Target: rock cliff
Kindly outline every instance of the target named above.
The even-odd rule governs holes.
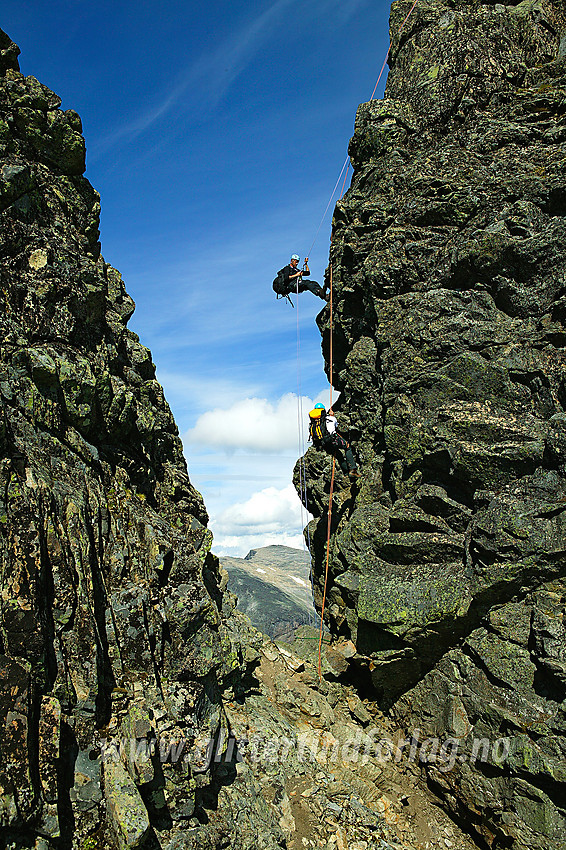
[[[408,774],[405,805],[398,800],[395,763],[382,769],[375,754],[376,734],[392,735],[351,690],[318,677],[316,666],[265,640],[237,610],[225,587],[227,576],[210,552],[211,537],[201,496],[191,487],[175,423],[156,378],[151,354],[126,327],[134,308],[118,272],[102,259],[98,241],[99,197],[84,176],[85,146],[77,113],[61,110],[59,98],[35,79],[18,72],[18,48],[0,31],[0,748],[0,849],[5,850],[221,850],[298,850],[329,846],[366,848],[375,840],[386,850],[443,849],[438,841],[412,843],[412,836],[438,831],[460,850],[469,850],[469,843]],[[333,679],[342,656],[333,648],[324,672]],[[424,805],[433,829],[422,823],[419,813]],[[369,736],[362,730],[373,720],[380,722]],[[311,654],[316,641],[310,635],[303,640]]]
[[[536,0],[490,4],[476,0],[433,0],[417,3],[402,32],[398,30],[413,3],[398,0],[392,4],[390,73],[384,99],[360,105],[349,153],[355,170],[350,189],[335,209],[330,257],[333,281],[333,384],[339,389],[338,420],[352,441],[363,475],[353,486],[338,473],[333,511],[326,618],[331,631],[356,643],[349,674],[400,720],[418,748],[426,738],[457,739],[464,750],[452,770],[444,772],[422,751],[429,780],[453,815],[466,821],[483,847],[549,850],[565,846],[566,658],[564,617],[566,562],[566,176],[566,14],[559,0]],[[311,533],[317,604],[322,599],[330,473],[329,457],[310,448],[306,456],[309,509],[316,515]],[[510,745],[504,761],[477,749],[504,736]],[[329,308],[318,316],[329,371]]]
[[[0,829],[2,846],[33,846],[33,835],[62,847],[137,846],[151,840],[156,825],[173,827],[199,815],[204,793],[214,794],[214,777],[206,765],[150,761],[129,774],[119,760],[100,758],[101,748],[164,739],[182,741],[193,754],[195,742],[215,739],[226,724],[220,701],[220,684],[246,670],[219,614],[221,573],[210,551],[211,536],[202,499],[190,483],[176,426],[155,375],[151,354],[126,327],[135,307],[117,271],[102,259],[98,240],[99,196],[83,176],[86,155],[80,120],[74,110],[61,111],[59,98],[34,78],[18,72],[18,47],[0,30]]]

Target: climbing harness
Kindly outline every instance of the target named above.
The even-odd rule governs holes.
[[[273,281],[273,288],[279,301],[280,298],[285,298],[294,309],[294,305],[289,294],[279,290],[284,286],[284,280],[282,274],[282,269]],[[298,298],[300,276],[296,278],[296,293]],[[305,271],[308,258],[308,256],[303,263],[303,271]]]
[[[277,299],[283,298],[287,300],[288,300],[289,304],[294,308],[294,305],[291,299],[290,294],[284,294],[286,295],[281,294],[277,294]]]
[[[283,269],[281,269],[276,276],[273,281],[272,287],[276,295],[278,301],[281,298],[285,298],[289,302],[292,307],[295,307],[290,297],[290,293],[284,291],[285,287],[285,281],[283,273]]]

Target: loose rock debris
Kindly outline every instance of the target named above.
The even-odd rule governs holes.
[[[258,838],[260,847],[283,847],[293,850],[312,848],[327,850],[444,850],[471,850],[476,846],[435,803],[434,797],[423,784],[418,765],[402,760],[397,763],[382,751],[375,757],[375,742],[381,739],[393,740],[402,733],[370,702],[361,700],[350,687],[318,677],[314,664],[296,657],[286,649],[266,640],[262,646],[260,662],[256,670],[256,687],[244,700],[228,702],[226,709],[231,733],[237,741],[236,780],[221,789],[218,800],[219,812],[227,805],[234,807],[235,795],[245,807],[237,789],[244,778],[253,779],[280,829],[279,843],[271,844],[265,834]],[[248,801],[246,817],[253,821],[252,803]]]

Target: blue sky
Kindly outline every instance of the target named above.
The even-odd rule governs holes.
[[[300,547],[306,517],[290,485],[292,466],[304,447],[298,429],[314,400],[329,400],[315,317],[323,303],[308,292],[300,296],[298,314],[271,292],[271,279],[295,251],[303,258],[317,237],[309,258],[312,277],[322,282],[328,256],[332,207],[316,234],[346,156],[358,103],[369,99],[388,47],[388,0],[268,0],[234,4],[227,0],[123,2],[80,0],[3,0],[0,25],[21,48],[20,66],[63,97],[62,108],[74,108],[81,116],[87,144],[87,177],[102,196],[101,235],[103,257],[120,271],[137,306],[130,324],[150,350],[183,439],[191,480],[204,496],[215,537],[213,552],[243,556],[250,548],[277,542]]]

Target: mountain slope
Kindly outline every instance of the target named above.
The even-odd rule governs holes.
[[[306,552],[279,545],[272,545],[255,550],[251,550],[245,558],[220,557],[220,563],[229,575],[228,589],[238,597],[238,609],[249,616],[253,625],[263,633],[273,638],[289,638],[296,627],[302,624],[312,622],[315,618],[310,581],[310,556]]]

